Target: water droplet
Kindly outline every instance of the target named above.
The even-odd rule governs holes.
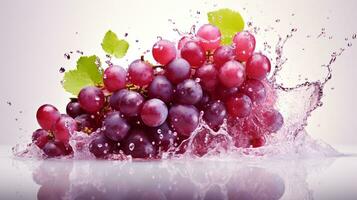
[[[280,19],[276,19],[275,22],[278,23],[280,22]]]
[[[69,60],[71,58],[70,55],[71,54],[66,53],[65,52],[64,57]]]
[[[134,143],[130,143],[129,146],[129,150],[132,151],[134,150],[135,146],[135,144]]]
[[[348,47],[351,47],[352,45],[351,41],[350,43],[347,44]]]
[[[160,141],[161,140],[162,140],[164,136],[162,135],[164,134],[159,134]]]
[[[102,144],[98,144],[97,147],[100,148],[104,146]]]
[[[65,68],[61,67],[59,70],[60,73],[64,73],[65,72]]]
[[[12,106],[12,103],[9,101],[5,102],[10,106]]]
[[[124,37],[127,37],[128,35],[128,33],[126,33],[125,32]]]
[[[353,34],[352,37],[352,39],[356,39],[357,38],[357,34]]]

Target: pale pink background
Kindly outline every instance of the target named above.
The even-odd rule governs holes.
[[[60,83],[62,76],[58,71],[62,65],[68,69],[73,66],[75,59],[68,61],[64,59],[63,54],[72,50],[82,49],[87,55],[96,54],[104,58],[100,45],[101,40],[105,32],[110,29],[122,36],[128,31],[131,45],[127,58],[115,63],[126,66],[130,60],[136,58],[145,50],[150,48],[158,35],[170,39],[174,39],[178,37],[172,30],[173,26],[167,19],[173,19],[180,30],[188,31],[191,25],[198,20],[194,17],[197,10],[202,11],[199,19],[200,23],[206,22],[206,11],[212,10],[215,5],[215,1],[190,1],[186,0],[174,1],[155,0],[157,1],[117,0],[96,1],[80,0],[73,1],[67,0],[56,1],[38,0],[0,0],[0,94],[0,111],[1,137],[0,144],[15,144],[19,137],[23,136],[29,139],[32,131],[37,128],[35,113],[38,106],[44,103],[50,103],[55,105],[63,112],[69,95],[62,90]],[[268,1],[236,0],[227,0],[217,3],[218,7],[227,7],[240,10],[245,19],[263,27],[272,26],[276,27],[276,32],[284,35],[293,27],[299,28],[296,36],[289,44],[286,50],[289,61],[283,73],[286,83],[294,84],[298,73],[315,79],[323,77],[325,70],[319,66],[329,61],[329,54],[334,50],[346,45],[345,37],[351,38],[352,34],[357,32],[356,14],[357,2],[353,0],[336,1],[328,0],[272,0]],[[324,99],[324,107],[315,112],[309,121],[308,131],[313,137],[322,139],[329,143],[336,145],[350,145],[357,144],[356,127],[357,100],[356,87],[357,83],[356,74],[357,39],[353,45],[335,65],[333,75],[333,79],[327,86],[326,95]],[[333,35],[332,41],[326,38],[322,40],[306,39],[306,35],[310,34],[315,38],[322,28],[326,28],[328,35]],[[257,43],[262,44],[265,40],[272,41],[276,39],[271,33],[263,37],[257,37]],[[12,106],[7,105],[6,101],[12,101]],[[275,19],[281,19],[280,23],[275,23]],[[305,54],[301,49],[306,48]],[[330,91],[331,86],[336,89]],[[137,38],[139,43],[134,43]]]

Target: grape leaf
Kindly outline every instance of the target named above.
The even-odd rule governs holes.
[[[207,14],[209,23],[216,26],[220,29],[222,36],[222,38],[221,43],[227,45],[231,44],[233,38],[236,33],[242,31],[244,28],[244,21],[242,17],[239,12],[230,9],[224,8],[226,9],[221,9],[214,11],[210,12]]]
[[[124,57],[129,47],[129,45],[127,41],[119,39],[118,38],[116,34],[110,30],[105,34],[105,35],[101,44],[104,51],[109,54],[115,56],[116,58],[120,58]]]
[[[86,86],[91,86],[103,84],[102,83],[103,70],[99,67],[98,67],[96,63],[97,62],[97,58],[94,54],[93,56],[83,56],[78,59],[77,64],[77,69],[66,72],[63,79],[63,88],[68,92],[76,96],[77,96],[81,89]]]

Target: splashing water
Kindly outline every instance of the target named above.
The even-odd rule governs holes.
[[[189,138],[184,140],[179,146],[173,145],[168,151],[161,154],[163,159],[176,159],[198,157],[202,157],[209,158],[213,156],[217,159],[222,158],[224,159],[231,158],[237,159],[243,156],[248,157],[252,156],[257,157],[274,157],[289,158],[293,157],[336,156],[340,154],[330,146],[320,141],[312,139],[305,130],[309,116],[311,116],[312,112],[323,105],[322,100],[325,85],[332,77],[332,66],[335,62],[344,52],[346,48],[341,48],[337,51],[332,53],[329,61],[323,65],[327,70],[327,74],[324,79],[311,82],[307,81],[292,87],[286,87],[282,84],[278,82],[277,78],[287,60],[284,54],[284,47],[298,29],[292,28],[290,32],[284,38],[280,36],[274,50],[275,56],[274,62],[275,67],[270,76],[265,83],[268,90],[276,99],[272,100],[275,104],[276,109],[280,111],[284,118],[284,124],[282,128],[274,134],[266,136],[266,145],[259,148],[242,148],[246,138],[232,134],[232,128],[240,126],[239,122],[234,121],[233,127],[229,119],[225,121],[219,131],[213,131],[202,119],[198,128],[193,132]],[[96,134],[89,135],[77,131],[72,137],[70,143],[74,151],[73,159],[95,159],[88,149],[88,145]],[[40,157],[39,150],[35,145],[26,146],[24,151],[24,146],[18,145],[12,149],[15,155],[29,157]],[[120,152],[117,154],[108,155],[108,159],[117,160],[126,160],[131,158]],[[172,29],[181,36],[189,36],[195,34],[195,26],[192,26],[191,30],[187,33],[181,32],[176,28]],[[261,29],[258,27],[254,27],[252,22],[248,22],[248,30],[254,33],[258,33]],[[270,51],[272,46],[264,41],[264,49]],[[110,56],[108,57],[107,64],[112,65]],[[322,31],[318,38],[325,34],[325,30]],[[351,38],[353,39],[357,38],[355,34]],[[348,46],[353,45],[349,41]],[[270,27],[268,31],[275,28]],[[134,149],[133,145],[130,149]]]

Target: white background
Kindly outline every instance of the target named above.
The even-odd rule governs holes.
[[[263,28],[273,26],[277,31],[257,36],[258,50],[262,50],[261,45],[265,40],[275,41],[277,33],[284,35],[292,28],[299,29],[295,37],[289,42],[285,51],[289,60],[282,74],[286,83],[291,85],[296,83],[296,77],[300,74],[313,80],[324,77],[325,70],[319,66],[328,62],[330,53],[340,47],[346,47],[345,37],[351,38],[352,34],[357,32],[356,11],[357,3],[353,0],[338,1],[324,0],[288,0],[255,1],[249,0],[200,1],[181,0],[177,1],[145,1],[129,0],[95,1],[79,0],[75,1],[65,0],[57,1],[35,0],[31,1],[19,0],[0,0],[0,111],[1,137],[0,144],[14,145],[20,137],[29,139],[33,130],[37,128],[35,113],[40,104],[49,103],[56,105],[63,113],[69,95],[65,93],[60,84],[63,75],[58,72],[59,67],[72,68],[77,57],[68,61],[64,59],[63,54],[70,51],[81,50],[87,55],[96,54],[104,59],[100,45],[103,35],[109,28],[117,33],[119,37],[123,37],[124,33],[129,33],[128,40],[131,45],[127,58],[117,62],[126,67],[132,59],[137,58],[156,41],[158,36],[170,39],[178,39],[177,34],[171,29],[175,27],[187,32],[198,19],[200,25],[206,22],[206,12],[221,7],[228,7],[240,11],[245,19]],[[350,145],[357,144],[357,138],[355,130],[356,122],[356,73],[357,40],[353,40],[353,46],[347,49],[346,53],[337,61],[333,68],[333,80],[327,85],[323,107],[314,112],[309,121],[308,132],[313,136],[334,145]],[[322,28],[326,28],[327,35],[332,35],[333,39],[316,39]],[[173,25],[167,19],[173,19],[177,25]],[[305,37],[312,34],[310,39]],[[280,19],[279,24],[274,21]],[[13,105],[8,105],[9,100]],[[195,14],[200,11],[200,15]]]

